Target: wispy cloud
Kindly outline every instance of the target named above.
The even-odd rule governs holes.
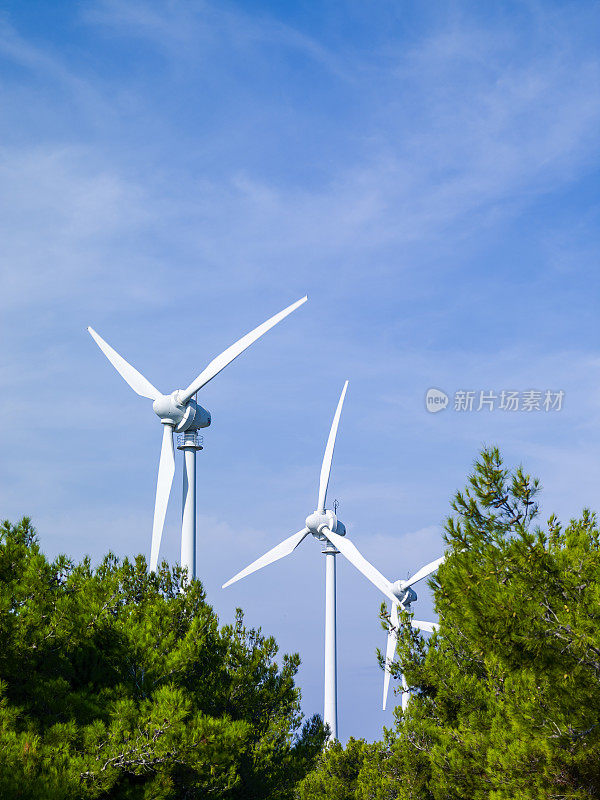
[[[144,39],[176,62],[183,58],[203,62],[209,49],[224,45],[238,51],[254,50],[254,56],[266,47],[275,47],[296,52],[314,61],[337,76],[346,79],[351,78],[351,72],[334,53],[316,39],[283,22],[268,12],[250,14],[240,4],[200,2],[192,4],[179,1],[166,4],[153,2],[117,2],[113,0],[100,0],[83,10],[83,17],[88,23],[106,27],[122,35]]]
[[[10,199],[3,238],[13,259],[24,258],[16,251],[25,238],[17,219],[36,220],[44,248],[26,248],[31,274],[43,274],[48,252],[60,252],[53,265],[55,287],[68,280],[70,293],[86,290],[89,278],[99,267],[78,256],[79,268],[74,270],[66,253],[112,246],[118,231],[128,230],[118,258],[137,261],[135,249],[149,230],[172,243],[175,262],[189,262],[191,252],[209,268],[203,277],[208,289],[227,276],[239,283],[281,283],[279,263],[291,260],[298,278],[310,279],[316,266],[336,262],[335,274],[353,280],[364,272],[364,260],[378,258],[380,266],[370,265],[380,277],[404,267],[388,263],[391,248],[424,248],[440,237],[457,242],[502,216],[513,215],[542,193],[574,178],[593,157],[600,119],[599,61],[563,39],[554,47],[559,34],[547,25],[537,25],[527,53],[513,58],[520,34],[506,26],[500,33],[464,20],[456,28],[433,33],[404,52],[386,53],[386,60],[368,54],[351,93],[369,110],[378,128],[366,121],[356,130],[354,150],[340,162],[331,162],[318,182],[289,182],[286,173],[268,178],[258,170],[232,168],[216,177],[204,163],[189,176],[181,175],[177,158],[157,176],[153,170],[127,169],[120,154],[69,144],[54,149],[4,150],[4,185]],[[169,47],[169,58],[180,60],[182,40],[191,46],[186,56],[201,63],[205,38],[222,53],[230,48],[236,61],[244,39],[259,50],[276,40],[284,52],[300,47],[320,57],[323,65],[357,55],[337,52],[271,16],[254,17],[236,6],[107,2],[84,10],[85,21],[131,36],[142,36]],[[77,65],[63,66],[56,56],[28,43],[5,25],[2,33],[5,55],[36,71],[47,73],[71,88],[76,103],[81,85],[101,103],[102,92],[77,76]],[[238,123],[249,132],[258,119],[251,115]],[[145,107],[140,123],[145,125],[157,110]],[[213,130],[208,137],[234,136],[233,131]],[[132,272],[126,271],[128,290],[135,285]],[[156,255],[146,249],[143,257],[156,263]],[[309,119],[309,107],[294,112]],[[364,100],[384,75],[371,100]],[[49,281],[38,285],[43,292],[49,291]],[[37,296],[33,284],[28,297]],[[403,105],[410,100],[410,115]]]

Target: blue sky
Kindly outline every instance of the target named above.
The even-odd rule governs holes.
[[[272,314],[308,292],[310,301],[209,384],[199,399],[214,416],[198,464],[199,535],[198,571],[223,622],[231,619],[236,606],[304,660],[299,677],[306,714],[322,710],[324,564],[317,543],[307,540],[293,556],[223,592],[219,585],[252,559],[299,528],[315,504],[322,451],[343,380],[350,379],[329,491],[354,542],[390,578],[402,577],[439,553],[443,520],[482,443],[498,443],[510,464],[523,463],[544,484],[543,511],[567,518],[597,504],[600,404],[598,220],[600,97],[600,14],[596,2],[273,3],[119,2],[5,2],[0,17],[0,298],[2,337],[1,515],[32,515],[48,554],[148,553],[161,430],[148,402],[136,396],[116,374],[84,330],[90,324],[164,392],[187,385],[212,357]],[[394,717],[379,710],[382,681],[374,651],[382,642],[377,591],[338,558],[339,734],[377,738]],[[561,412],[456,412],[451,406],[456,390],[564,390]],[[176,474],[161,554],[176,561],[179,551],[180,472]],[[426,413],[423,395],[432,385],[449,393],[450,407],[438,414]],[[418,617],[432,614],[427,589],[420,592]]]

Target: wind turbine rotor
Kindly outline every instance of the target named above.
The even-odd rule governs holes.
[[[155,502],[150,563],[151,571],[156,569],[162,533],[174,472],[173,433],[200,429],[211,424],[211,414],[195,401],[192,396],[265,333],[308,300],[305,296],[269,319],[239,340],[214,359],[208,365],[185,390],[177,390],[167,395],[161,393],[144,376],[113,349],[93,328],[88,327],[89,333],[107,358],[123,378],[136,393],[153,401],[153,409],[163,423],[163,433]],[[193,534],[195,538],[195,519]]]
[[[309,533],[319,540],[324,542],[329,541],[330,530],[338,531],[340,537],[346,534],[345,527],[333,512],[324,508],[325,499],[339,422],[342,408],[349,381],[345,381],[338,403],[329,434],[321,469],[319,489],[319,508],[306,518],[305,527],[300,531],[284,540],[238,573],[221,587],[224,588],[262,568],[292,553]]]
[[[395,657],[399,632],[399,616],[398,609],[400,605],[403,610],[409,610],[412,602],[417,599],[417,594],[410,588],[419,581],[436,571],[446,556],[442,556],[419,569],[415,574],[405,581],[399,580],[390,585],[391,592],[396,598],[392,603],[388,633],[384,676],[383,699],[383,711],[386,707],[391,673],[390,669]],[[412,627],[422,632],[432,633],[439,628],[439,624],[431,622],[413,619],[409,620]],[[406,711],[410,696],[407,683],[403,673],[401,679],[403,691],[401,701],[402,711]]]

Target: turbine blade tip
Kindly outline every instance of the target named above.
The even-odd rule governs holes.
[[[309,297],[306,295],[303,297],[291,304],[291,306],[287,309],[285,309],[290,311],[295,310],[305,303]]]

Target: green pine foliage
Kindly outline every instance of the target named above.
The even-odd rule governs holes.
[[[353,800],[357,795],[359,774],[369,751],[374,746],[368,744],[362,739],[350,738],[345,748],[337,741],[331,742],[323,751],[317,763],[315,770],[308,775],[298,788],[297,795],[298,800]]]
[[[235,625],[220,627],[198,580],[188,585],[180,569],[162,565],[156,574],[149,572],[143,557],[121,561],[109,554],[96,570],[87,559],[78,565],[62,555],[51,563],[42,553],[28,518],[15,525],[4,522],[0,528],[0,797],[4,800],[71,800],[101,798],[115,800],[209,798],[232,800],[292,798],[294,785],[309,772],[324,742],[325,732],[318,716],[302,724],[299,690],[293,685],[300,657],[283,656],[281,668],[276,663],[276,641],[246,627],[239,611]]]
[[[428,641],[410,627],[408,614],[403,616],[396,676],[402,669],[415,693],[405,714],[397,707],[395,729],[386,732],[383,741],[357,751],[354,744],[346,750],[354,764],[344,797],[366,800],[578,800],[600,797],[600,535],[595,516],[587,511],[564,527],[552,516],[544,527],[536,525],[539,484],[519,468],[511,472],[504,465],[497,449],[484,449],[465,490],[456,494],[446,529],[447,558],[432,582],[441,627]],[[330,796],[311,787],[325,785],[325,777],[345,755],[328,748],[320,760],[316,772],[302,783],[301,800]]]

